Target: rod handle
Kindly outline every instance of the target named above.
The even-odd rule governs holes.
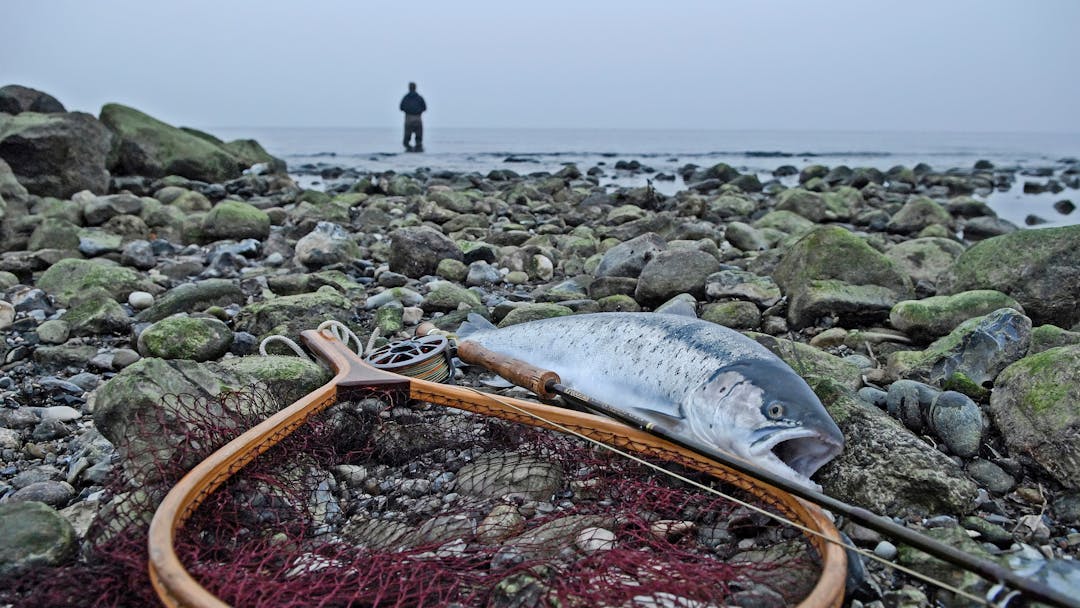
[[[474,342],[464,341],[457,344],[457,355],[464,362],[481,366],[495,373],[514,384],[530,390],[543,399],[553,399],[556,395],[547,388],[551,385],[561,383],[559,376],[553,371],[540,368],[515,358],[492,351]]]

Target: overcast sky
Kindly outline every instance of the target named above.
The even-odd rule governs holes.
[[[409,80],[416,80],[430,108],[425,120],[456,127],[567,127],[1080,132],[1080,35],[1080,0],[766,0],[678,2],[573,0],[465,2],[411,0],[407,2],[195,0],[162,3],[155,0],[3,0],[0,42],[0,84],[18,83],[50,92],[70,109],[97,113],[104,102],[129,104],[170,123],[204,128],[254,126],[399,126],[398,104]]]

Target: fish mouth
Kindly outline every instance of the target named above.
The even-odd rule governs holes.
[[[826,434],[804,427],[784,428],[776,429],[761,429],[768,434],[753,442],[751,449],[752,455],[760,461],[768,464],[767,468],[813,488],[821,488],[809,478],[819,469],[839,454],[843,447],[836,439]]]

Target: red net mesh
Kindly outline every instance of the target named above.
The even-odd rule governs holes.
[[[235,606],[627,606],[684,608],[729,604],[767,606],[795,603],[807,593],[819,574],[817,556],[801,535],[762,516],[572,437],[428,404],[393,405],[387,394],[350,394],[251,463],[204,502],[178,534],[176,551],[192,576],[221,599]],[[266,392],[248,391],[207,399],[183,398],[186,406],[161,409],[181,413],[141,426],[170,429],[175,450],[167,461],[143,458],[132,448],[103,505],[78,563],[0,581],[0,604],[43,606],[143,606],[157,603],[147,575],[147,526],[157,502],[194,462],[282,407]],[[164,480],[147,486],[145,479]]]

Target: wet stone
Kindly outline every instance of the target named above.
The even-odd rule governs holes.
[[[982,459],[975,459],[967,465],[968,474],[981,486],[995,494],[1002,495],[1012,490],[1016,484],[1015,479],[998,465]]]
[[[16,491],[7,498],[8,502],[40,502],[55,507],[63,507],[74,498],[76,493],[73,487],[68,482],[48,480],[34,483]]]

